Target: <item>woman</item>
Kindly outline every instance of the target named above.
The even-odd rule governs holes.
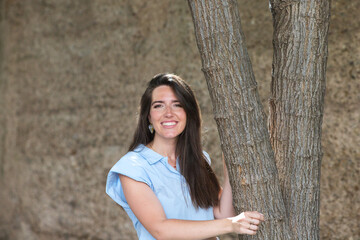
[[[264,219],[262,214],[255,212],[246,212],[234,217],[231,189],[226,169],[224,170],[225,184],[222,190],[215,175],[210,166],[210,159],[206,152],[202,152],[201,141],[201,120],[199,107],[191,88],[179,77],[172,74],[158,74],[151,80],[141,100],[140,114],[136,131],[128,153],[117,162],[109,172],[107,182],[106,191],[111,198],[124,208],[131,219],[137,232],[139,239],[212,239],[216,236],[233,232],[239,234],[255,234],[258,229],[258,224]]]

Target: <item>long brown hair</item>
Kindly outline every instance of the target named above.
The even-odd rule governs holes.
[[[204,208],[219,205],[219,200],[218,195],[220,190],[220,186],[217,177],[208,163],[203,153],[201,143],[201,119],[200,108],[193,92],[188,84],[178,76],[171,74],[158,74],[149,82],[147,88],[142,96],[140,104],[140,111],[138,123],[133,140],[128,151],[132,151],[140,144],[148,145],[154,138],[154,134],[150,133],[148,127],[150,123],[148,119],[152,100],[152,93],[154,89],[162,85],[171,87],[183,108],[186,114],[187,119],[185,129],[178,137],[176,149],[176,156],[179,158],[180,172],[186,180],[188,185],[191,198],[194,206]]]

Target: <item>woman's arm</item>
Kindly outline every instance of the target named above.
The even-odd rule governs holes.
[[[214,207],[213,210],[215,219],[219,219],[231,217],[235,216],[235,212],[233,207],[232,196],[232,191],[231,186],[229,182],[229,178],[227,168],[224,160],[224,156],[222,155],[223,168],[224,180],[224,185],[220,195],[220,201],[219,205]]]
[[[173,240],[180,239],[203,239],[232,232],[240,234],[256,234],[257,226],[263,218],[262,215],[256,212],[250,212],[244,213],[233,218],[205,221],[195,221],[171,219],[167,219],[161,204],[156,196],[149,186],[144,183],[136,181],[123,175],[120,175],[120,179],[126,199],[131,209],[135,215],[147,230],[158,240],[169,239]]]

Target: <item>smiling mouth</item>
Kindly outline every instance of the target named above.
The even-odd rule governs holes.
[[[176,125],[176,122],[164,122],[166,123],[162,123],[162,125],[167,126],[172,126]]]

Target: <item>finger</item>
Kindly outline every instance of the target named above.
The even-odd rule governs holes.
[[[241,222],[240,223],[241,227],[245,229],[250,229],[251,224],[249,222],[243,221]]]
[[[258,213],[260,214],[260,216],[259,220],[264,221],[265,219],[264,215],[262,213]]]
[[[258,226],[256,225],[250,224],[252,223],[244,222],[239,223],[241,224],[242,228],[251,230],[256,231],[258,230]]]
[[[252,218],[248,221],[252,224],[255,225],[259,225],[260,224],[260,220]]]
[[[249,229],[255,231],[259,230],[258,229],[258,226],[256,225],[250,224],[250,225]]]
[[[264,215],[256,211],[251,211],[253,212],[247,212],[246,211],[245,216],[253,219],[257,219],[263,221],[264,219]]]
[[[253,230],[247,228],[243,228],[241,232],[241,234],[255,235],[257,233],[255,232],[257,231]]]
[[[254,225],[251,224],[245,221],[241,222],[238,224],[240,225],[239,230],[240,232],[238,233],[242,234],[255,235],[258,229],[258,226]]]

